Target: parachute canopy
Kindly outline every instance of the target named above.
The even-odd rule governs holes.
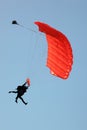
[[[47,66],[50,70],[51,74],[52,74],[59,77],[63,79],[67,79],[69,75],[72,68],[73,60],[73,58],[72,49],[69,41],[65,35],[59,31],[55,29],[44,23],[37,21],[35,23],[37,26],[38,24],[39,30],[40,31],[44,33],[45,33],[47,41],[48,47],[47,62],[46,64]]]

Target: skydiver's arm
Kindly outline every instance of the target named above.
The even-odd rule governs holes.
[[[26,81],[22,86],[26,87],[28,90],[28,87],[31,85],[27,86],[24,86],[28,83]]]
[[[26,81],[25,83],[21,86],[25,86],[26,85]]]

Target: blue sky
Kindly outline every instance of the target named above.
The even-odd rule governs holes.
[[[6,0],[1,0],[0,3],[0,84],[1,88],[0,95],[0,129],[4,130],[8,129],[9,130],[29,130],[27,129],[34,130],[87,130],[87,86],[87,80],[86,76],[87,72],[87,57],[86,59],[87,51],[87,26],[86,28],[87,20],[86,14],[87,10],[87,0],[43,0],[45,1],[37,0],[10,0],[4,1]],[[46,23],[59,30],[65,34],[68,38],[71,43],[73,49],[74,61],[73,67],[70,76],[67,80],[63,80],[54,76],[49,73],[49,69],[45,66],[46,64],[47,48],[47,43],[44,35],[39,34],[37,26],[34,23],[34,21],[41,21]],[[31,86],[28,91],[24,96],[25,101],[28,101],[28,105],[26,106],[19,100],[18,104],[14,103],[16,95],[12,94],[8,94],[8,90],[14,90],[17,85],[24,83],[27,77],[29,77],[31,81]],[[10,24],[15,18],[19,23],[38,32],[36,33],[33,32],[21,27]]]

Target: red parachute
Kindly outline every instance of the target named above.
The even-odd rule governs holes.
[[[36,26],[37,24],[39,28],[39,31],[43,32],[44,33],[45,33],[48,45],[47,63],[46,64],[47,66],[50,70],[51,74],[52,74],[59,77],[63,79],[67,79],[69,75],[72,68],[73,61],[73,57],[72,50],[70,43],[66,36],[64,34],[57,30],[44,23],[40,22],[36,21],[38,22],[35,22]]]
[[[29,87],[30,85],[30,79],[28,78],[27,77],[26,82],[28,85]]]

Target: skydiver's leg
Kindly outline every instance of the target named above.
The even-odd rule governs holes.
[[[26,106],[27,104],[23,99],[21,96],[19,97]]]
[[[18,94],[15,100],[16,103],[19,103],[17,101],[19,97]]]
[[[17,93],[17,91],[9,91],[9,93]]]

